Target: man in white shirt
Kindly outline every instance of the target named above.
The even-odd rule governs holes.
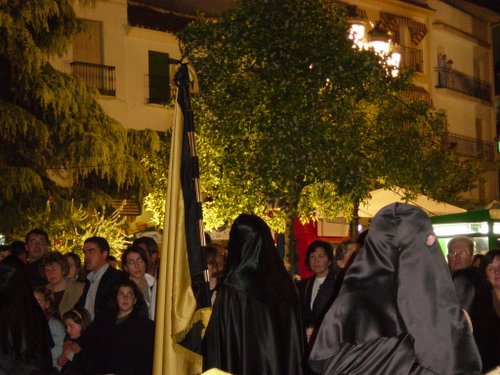
[[[93,321],[96,315],[109,309],[109,302],[113,295],[113,288],[120,282],[128,279],[126,273],[115,269],[109,266],[107,259],[110,252],[110,247],[108,241],[102,237],[91,237],[85,240],[83,249],[84,255],[84,264],[87,271],[89,271],[83,293],[75,307],[83,307],[88,310]]]

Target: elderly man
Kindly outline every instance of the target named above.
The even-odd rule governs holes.
[[[472,266],[473,255],[474,251],[474,243],[470,238],[466,237],[454,237],[449,241],[448,246],[448,253],[447,257],[448,261],[448,265],[452,274],[458,270],[467,268]]]

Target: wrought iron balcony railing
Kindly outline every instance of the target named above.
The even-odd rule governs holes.
[[[404,46],[400,46],[399,48],[401,55],[401,59],[400,66],[410,68],[417,72],[423,73],[424,70],[423,51],[419,49]]]
[[[443,137],[444,144],[447,149],[452,150],[458,154],[464,156],[481,159],[487,161],[495,161],[495,146],[493,142],[486,142],[478,139],[467,137],[452,133],[447,132]]]
[[[442,88],[446,88],[488,101],[491,101],[491,87],[490,83],[474,78],[463,73],[452,69],[439,67],[435,69],[438,74],[438,87]]]
[[[162,105],[167,104],[170,100],[172,96],[169,78],[168,76],[151,75],[147,75],[148,89],[148,94],[147,103],[162,104]]]
[[[115,72],[115,67],[97,64],[82,62],[71,62],[71,71],[72,75],[81,78],[88,86],[97,88],[100,94],[108,96],[115,96],[116,92],[115,83],[116,83]]]

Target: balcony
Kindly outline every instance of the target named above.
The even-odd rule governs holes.
[[[112,96],[116,96],[115,82],[116,84],[115,71],[115,67],[97,64],[82,62],[71,62],[71,72],[73,76],[81,78],[89,87],[95,87],[101,95]]]
[[[168,76],[151,75],[147,75],[146,80],[148,83],[148,91],[149,95],[146,101],[151,104],[159,104],[163,105],[168,104],[172,96],[169,78]]]
[[[467,137],[452,133],[446,133],[443,137],[443,141],[446,148],[453,151],[462,156],[470,157],[492,162],[495,161],[495,146],[493,142],[486,142],[478,139]]]
[[[436,68],[438,75],[438,85],[435,87],[442,88],[447,88],[467,95],[491,102],[491,87],[490,83],[476,79],[461,72],[447,68]]]
[[[399,46],[399,50],[401,54],[401,59],[400,66],[413,69],[415,72],[423,73],[424,69],[423,55],[423,51],[419,49],[403,46]]]

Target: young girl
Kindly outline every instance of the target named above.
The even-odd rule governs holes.
[[[152,368],[154,337],[154,323],[148,318],[148,314],[143,296],[134,281],[129,279],[118,284],[114,294],[114,309],[97,316],[91,327],[82,337],[79,342],[83,350],[87,348],[92,351],[92,361],[95,365],[93,374],[114,374],[127,375],[152,374]]]
[[[63,353],[58,358],[58,364],[63,367],[61,369],[61,374],[74,375],[86,374],[90,373],[88,369],[89,364],[87,360],[87,356],[85,351],[82,351],[76,341],[89,326],[91,321],[88,311],[83,308],[76,308],[66,312],[63,316],[63,320],[66,327],[67,337],[63,347]]]
[[[43,311],[47,320],[54,345],[51,350],[52,359],[54,367],[60,370],[61,366],[57,362],[58,357],[62,354],[65,335],[65,330],[64,326],[60,320],[54,317],[54,312],[53,295],[50,290],[43,286],[40,286],[35,288],[33,293],[35,298]]]

